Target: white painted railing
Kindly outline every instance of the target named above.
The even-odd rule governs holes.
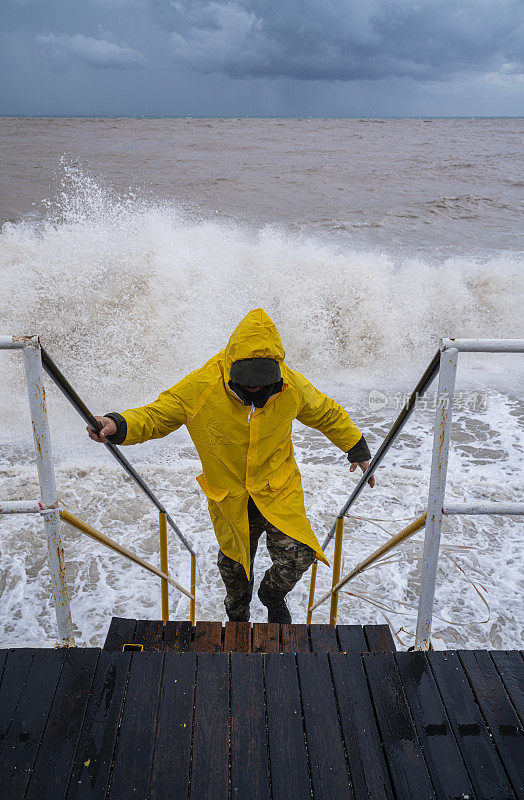
[[[332,588],[315,602],[314,597],[317,564],[313,565],[308,606],[308,625],[311,621],[312,611],[331,597],[330,623],[336,625],[338,598],[338,593],[343,586],[371,565],[386,552],[396,547],[424,525],[425,529],[421,582],[417,621],[415,650],[427,650],[430,646],[430,641],[436,577],[439,555],[441,531],[443,516],[463,514],[470,515],[524,515],[524,503],[491,503],[485,502],[445,505],[445,495],[455,384],[459,352],[492,353],[524,353],[524,340],[442,339],[439,349],[395,422],[379,447],[369,466],[343,507],[324,543],[324,548],[335,535],[335,552],[333,565]],[[396,535],[340,579],[340,567],[344,517],[380,463],[412,412],[418,400],[431,384],[438,372],[439,376],[430,480],[426,514]]]
[[[191,620],[195,625],[195,602],[196,554],[162,504],[118,449],[111,442],[105,445],[159,510],[160,550],[161,570],[155,567],[65,510],[59,509],[44,388],[44,366],[60,389],[91,427],[95,428],[98,423],[41,346],[39,336],[15,337],[0,334],[0,350],[7,349],[21,350],[23,355],[30,412],[41,495],[41,501],[0,501],[0,514],[38,513],[44,521],[52,588],[57,621],[58,637],[61,646],[71,646],[75,644],[61,537],[61,518],[82,532],[159,577],[161,581],[162,619],[166,623],[169,618],[168,583],[189,598]],[[191,591],[187,590],[167,575],[167,527],[168,523],[191,555]]]

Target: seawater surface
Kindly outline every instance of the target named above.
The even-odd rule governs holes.
[[[344,404],[375,450],[437,348],[439,337],[522,337],[522,138],[523,120],[246,120],[30,119],[0,119],[1,178],[0,205],[0,333],[38,333],[52,356],[95,414],[144,404],[223,347],[233,329],[249,309],[263,305],[280,329],[290,366],[306,374],[319,388]],[[462,517],[445,520],[433,631],[441,647],[519,647],[523,640],[522,524],[517,518]],[[522,501],[522,356],[460,355],[448,489],[449,501]],[[59,496],[72,511],[154,563],[158,563],[157,513],[102,448],[89,441],[83,424],[51,384],[47,390]],[[377,473],[377,485],[360,496],[346,525],[344,561],[347,570],[424,510],[427,498],[434,415],[434,385]],[[195,476],[202,470],[185,429],[124,452],[163,501],[199,554],[198,618],[223,619],[223,589],[216,565],[216,542]],[[73,616],[79,641],[96,646],[103,641],[111,615],[159,618],[160,594],[157,580],[64,525],[63,534]],[[41,520],[19,515],[0,518],[0,644],[53,641],[55,626]],[[405,646],[412,644],[423,534],[419,534],[348,587],[353,594],[340,597],[339,621],[355,623],[390,621]],[[21,358],[16,352],[0,353],[0,499],[37,498],[38,488]],[[297,424],[294,433],[296,457],[302,473],[308,513],[321,541],[356,481],[343,456],[320,434]],[[177,580],[189,584],[189,560],[174,537],[170,537],[170,570]],[[304,578],[289,599],[295,621],[304,622],[308,585]],[[188,618],[188,603],[172,593],[171,617]],[[270,563],[262,546],[256,560],[256,582]],[[329,588],[329,570],[319,568],[318,593]],[[265,619],[255,595],[251,619]],[[327,621],[328,608],[322,607],[313,621]]]

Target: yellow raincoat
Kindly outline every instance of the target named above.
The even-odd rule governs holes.
[[[285,534],[312,547],[321,561],[328,563],[306,516],[300,474],[296,463],[291,439],[292,423],[295,418],[306,425],[319,430],[345,453],[359,441],[361,433],[341,406],[320,392],[301,374],[289,368],[284,362],[285,352],[276,326],[265,311],[260,308],[248,313],[231,335],[227,347],[159,396],[152,404],[123,412],[128,427],[124,445],[130,445],[165,436],[185,424],[199,454],[204,472],[196,479],[208,499],[209,511],[219,545],[224,554],[243,565],[248,577],[250,569],[248,506],[249,494],[267,521]],[[262,409],[247,406],[227,387],[233,361],[256,357],[270,358],[279,361],[283,382],[283,390],[270,398]]]

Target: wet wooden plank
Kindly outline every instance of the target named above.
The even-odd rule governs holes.
[[[193,650],[197,652],[216,652],[221,650],[222,646],[222,626],[221,622],[213,622],[201,621],[196,623],[194,640],[193,645]]]
[[[273,799],[281,800],[295,800],[310,797],[310,786],[301,709],[298,678],[294,653],[270,654],[263,656],[264,662],[269,750]]]
[[[162,650],[164,626],[162,620],[137,620],[135,632],[133,640],[134,644],[143,644],[143,651],[154,651],[158,652]]]
[[[23,648],[6,651],[6,659],[0,687],[0,746],[12,720],[19,698],[21,694],[35,653],[34,649]]]
[[[403,800],[432,800],[435,796],[421,748],[413,723],[394,657],[392,653],[370,653],[362,655],[362,659],[367,675],[392,782],[397,796]]]
[[[509,800],[514,797],[504,770],[483,720],[456,652],[452,651],[440,652],[430,651],[426,656],[430,664],[442,697],[457,742],[460,749],[475,791],[479,797],[494,800]]]
[[[202,800],[207,797],[216,800],[229,800],[229,653],[199,653],[197,661],[197,679],[191,784],[191,800]]]
[[[0,767],[3,775],[2,800],[62,799],[69,775],[68,800],[96,799],[106,796],[129,666],[145,658],[165,659],[164,671],[139,672],[126,700],[116,750],[114,779],[107,798],[114,800],[139,795],[153,799],[213,796],[213,800],[269,797],[269,768],[275,799],[309,797],[311,777],[315,799],[341,797],[352,788],[356,800],[400,797],[404,800],[436,797],[524,798],[524,782],[522,736],[523,661],[519,652],[412,653],[342,654],[298,654],[299,674],[294,656],[233,654],[230,690],[227,654],[149,653],[131,655],[116,651],[101,651],[95,671],[96,650],[39,651],[15,650],[0,654],[5,663],[0,684]],[[251,646],[278,646],[278,626],[262,625]],[[196,661],[202,684],[196,704],[200,727],[191,752]],[[175,623],[171,634],[163,633],[176,646],[190,635],[190,623]],[[284,634],[295,653],[305,625]],[[320,643],[328,626],[318,626],[311,639]],[[266,741],[264,688],[266,692],[269,746]],[[66,659],[52,681],[55,660]],[[236,646],[237,632],[232,628],[227,641]],[[421,762],[426,771],[426,782],[420,776]],[[222,624],[212,623],[215,637]],[[366,669],[372,694],[368,690],[363,664]],[[359,641],[354,630],[346,638]],[[304,741],[304,724],[310,761]]]
[[[335,627],[328,624],[315,624],[308,627],[309,632],[311,651],[324,653],[338,651],[339,647]]]
[[[18,800],[24,795],[38,751],[62,668],[65,650],[42,649],[36,650],[14,714],[2,744],[0,755],[0,769],[4,776],[2,788],[2,800]],[[10,772],[9,778],[4,774]]]
[[[113,617],[107,634],[103,649],[110,651],[121,651],[124,644],[133,642],[136,625],[137,620],[115,617]]]
[[[308,654],[297,654],[297,660],[310,769],[312,787],[315,800],[352,800],[353,794],[350,785],[345,754],[340,732],[337,709],[328,660],[326,651]]]
[[[401,652],[395,656],[404,689],[429,771],[438,798],[473,797],[474,793],[464,762],[451,728],[434,678],[424,653],[418,652]]]
[[[483,716],[490,730],[492,738],[508,775],[513,789],[520,800],[524,800],[524,732],[519,719],[511,703],[497,671],[487,651],[460,651],[458,654]]]
[[[285,653],[306,652],[310,652],[310,648],[308,632],[308,625],[283,624],[281,627],[281,652]]]
[[[114,800],[118,798],[147,797],[152,766],[163,659],[163,653],[147,651],[132,654],[127,688],[114,759],[113,772],[110,787],[110,797]]]
[[[236,622],[228,621],[225,625],[224,643],[223,648],[224,652],[250,652],[251,648],[251,624],[248,622]]]
[[[252,630],[252,652],[263,653],[280,652],[280,626],[276,623],[253,623]]]
[[[522,724],[524,724],[524,662],[519,651],[491,651],[490,655],[504,684],[509,696]]]
[[[164,651],[187,652],[191,650],[192,636],[192,625],[190,621],[168,621],[164,628],[164,632],[163,647]]]
[[[382,800],[393,800],[393,793],[376,723],[375,717],[360,653],[356,652],[346,653],[330,653],[329,658],[338,705],[344,741],[351,774],[352,785],[356,800],[368,800],[373,797]]]
[[[172,800],[187,800],[189,788],[191,748],[193,725],[193,711],[195,690],[197,654],[193,653],[167,653],[164,658],[164,668],[157,727],[157,738],[152,769],[151,786],[149,800],[163,800],[168,797]]]
[[[358,625],[337,625],[337,633],[339,642],[340,650],[350,653],[351,652],[355,652],[359,653],[368,651],[368,647],[362,626]]]
[[[128,679],[129,668],[131,663],[131,653],[114,651],[101,651],[98,662],[80,735],[67,795],[67,800],[98,800],[106,795],[116,743],[118,727]]]
[[[60,800],[65,796],[73,765],[73,761],[89,697],[91,687],[100,651],[92,648],[77,648],[66,651],[63,666],[27,791],[25,800]]]
[[[388,625],[364,625],[363,627],[365,636],[368,644],[368,650],[371,652],[395,652],[396,648],[394,642],[390,629]]]
[[[231,774],[232,800],[270,800],[268,748],[267,747],[264,687],[263,658],[258,654],[232,653],[231,658]]]

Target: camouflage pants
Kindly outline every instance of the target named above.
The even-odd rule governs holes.
[[[225,555],[220,549],[217,563],[227,591],[224,603],[229,620],[242,621],[249,621],[249,607],[253,591],[253,564],[260,537],[265,530],[268,551],[273,564],[266,572],[261,582],[261,586],[267,599],[278,601],[284,598],[287,593],[291,591],[303,574],[314,561],[315,554],[312,548],[282,533],[265,519],[250,497],[248,504],[250,543],[250,557],[251,565],[249,582],[243,566]]]

